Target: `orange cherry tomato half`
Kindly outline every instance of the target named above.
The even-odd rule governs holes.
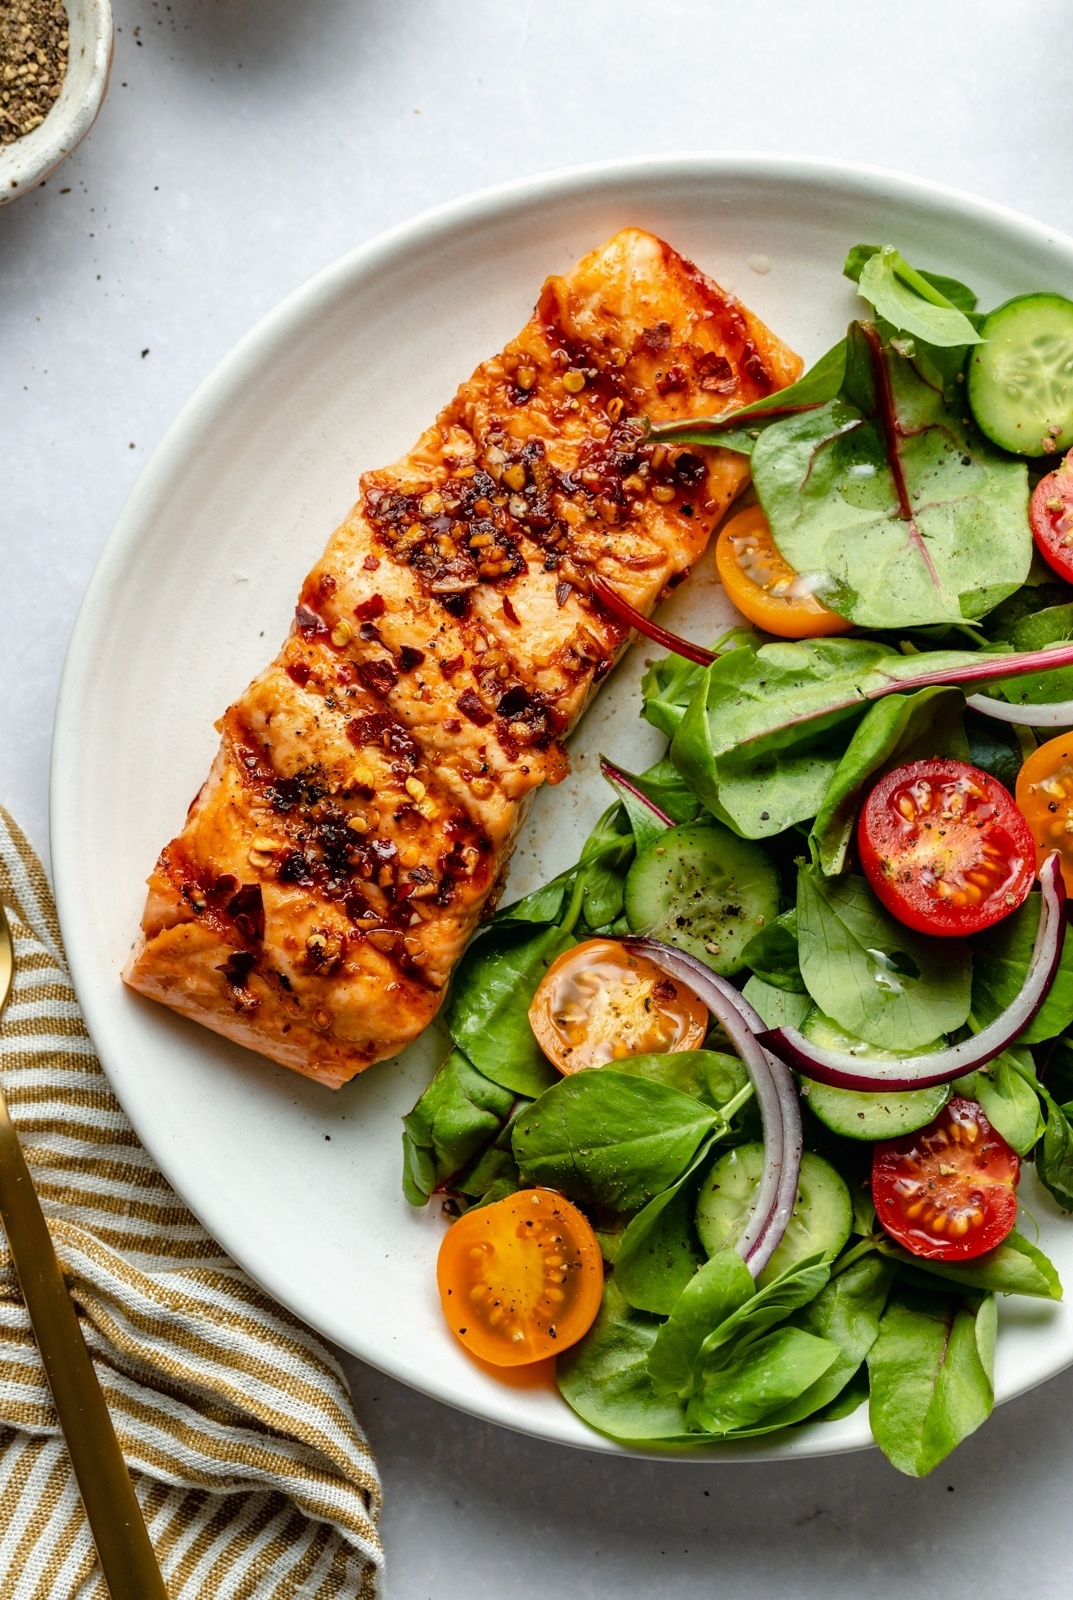
[[[1019,773],[1016,785],[1016,801],[1026,819],[1037,848],[1038,865],[1053,851],[1058,850],[1063,878],[1068,893],[1073,894],[1073,737],[1067,732],[1039,746],[1026,760]]]
[[[930,758],[895,769],[877,781],[863,805],[858,824],[858,845],[862,869],[876,895],[895,918],[918,932],[961,938],[991,926],[1022,904],[1030,892],[1036,871],[1036,852],[1030,828],[1008,791],[988,773],[962,762]]]
[[[1068,582],[1073,583],[1073,450],[1056,470],[1042,478],[1033,493],[1030,504],[1030,522],[1034,539],[1039,552],[1056,573]]]
[[[996,1247],[1013,1229],[1017,1211],[1016,1190],[1020,1172],[1020,1157],[989,1124],[978,1102],[954,1097],[926,1129],[874,1146],[871,1187],[877,1218],[887,1233],[913,1254],[935,1260],[952,1261],[976,1257]]]
[[[776,547],[765,514],[759,505],[752,505],[729,519],[719,532],[716,548],[717,571],[726,591],[738,610],[755,626],[782,638],[802,639],[843,633],[852,627],[852,622],[823,606],[811,592],[807,582],[784,559]]]
[[[529,1020],[538,1042],[550,1061],[564,1074],[603,1065],[630,1055],[668,1052],[700,1048],[708,1030],[708,1008],[680,982],[670,979],[646,958],[627,951],[619,941],[595,938],[573,947],[555,960],[536,991],[529,1010]]]
[[[575,1206],[553,1190],[528,1188],[489,1205],[470,1210],[452,1224],[441,1245],[437,1266],[437,1279],[444,1313],[453,1332],[471,1353],[496,1366],[515,1366],[539,1361],[575,1343],[589,1329],[599,1309],[604,1284],[600,1247],[590,1223]]]

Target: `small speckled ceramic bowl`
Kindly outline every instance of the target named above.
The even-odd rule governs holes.
[[[80,142],[94,122],[107,89],[113,49],[113,25],[110,0],[63,0],[69,21],[69,43],[68,66],[60,95],[41,125],[9,145],[0,146],[0,205],[13,200],[45,179]]]

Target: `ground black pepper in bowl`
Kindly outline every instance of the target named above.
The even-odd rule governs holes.
[[[41,125],[60,93],[67,68],[69,39],[67,14],[60,0],[0,0],[0,145],[9,145]]]

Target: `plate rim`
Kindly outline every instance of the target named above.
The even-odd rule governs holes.
[[[92,958],[89,940],[84,945],[76,909],[78,868],[72,815],[78,804],[75,786],[64,783],[68,747],[76,738],[73,709],[90,674],[99,595],[107,590],[139,539],[144,509],[155,499],[200,423],[243,387],[248,374],[268,351],[345,286],[467,223],[511,218],[539,201],[558,201],[599,191],[600,183],[695,175],[719,179],[798,180],[852,193],[868,186],[937,213],[959,212],[1045,246],[1068,250],[1073,268],[1073,237],[1002,204],[940,182],[869,163],[778,152],[689,150],[571,165],[488,186],[436,205],[400,222],[338,257],[293,289],[251,326],[209,371],[170,422],[134,484],[100,552],[82,599],[65,655],[56,702],[49,770],[49,833],[55,899],[69,968],[89,1034],[110,1086],[129,1117],[120,1088],[122,1073],[114,1072],[100,1040],[108,1040],[106,1006],[97,1007],[93,984],[80,978]],[[872,1447],[871,1437],[836,1436],[829,1424],[818,1448],[811,1440],[820,1425],[798,1431],[799,1449],[761,1441],[672,1450],[619,1444],[596,1432],[577,1438],[548,1433],[535,1412],[533,1424],[497,1413],[389,1360],[389,1352],[360,1349],[339,1330],[318,1326],[261,1265],[253,1271],[227,1229],[210,1228],[175,1178],[169,1153],[136,1124],[136,1134],[183,1202],[246,1273],[291,1312],[357,1358],[423,1394],[474,1417],[551,1443],[610,1452],[626,1458],[732,1464],[836,1454]],[[1073,1346],[1065,1363],[1004,1392],[1002,1402],[1020,1395],[1073,1363]]]

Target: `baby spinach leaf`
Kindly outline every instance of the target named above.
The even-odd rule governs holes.
[[[690,1427],[718,1436],[749,1429],[808,1390],[838,1358],[838,1347],[831,1341],[811,1335],[795,1327],[783,1327],[765,1335],[754,1342],[735,1347],[724,1360],[702,1359],[697,1390],[688,1404],[687,1415]]]
[[[678,825],[695,820],[701,811],[699,803],[670,760],[666,756],[633,780],[642,791]]]
[[[824,874],[833,875],[843,872],[863,791],[871,777],[923,756],[968,760],[969,752],[962,721],[964,699],[960,689],[933,685],[909,695],[891,695],[871,705],[857,726],[823,798],[810,835],[810,846]]]
[[[1070,640],[1073,636],[1073,604],[1065,603],[1051,606],[1040,606],[1029,614],[1001,629],[1001,636],[1019,651],[1033,651]],[[998,679],[988,690],[1012,704],[1033,705],[1073,699],[1073,667],[1041,670],[1014,678]],[[1030,594],[1038,594],[1039,590],[1031,590]]]
[[[959,281],[950,277],[921,269],[910,269],[934,289],[939,291],[949,303],[968,316],[975,312],[978,301],[976,293]],[[864,268],[871,258],[881,252],[884,246],[860,244],[851,248],[847,255],[843,270],[844,275],[853,282],[859,282]]]
[[[775,986],[753,975],[743,988],[743,995],[757,1011],[768,1028],[787,1026],[799,1028],[813,1007],[811,996]]]
[[[698,1187],[716,1141],[726,1131],[723,1123],[702,1143],[687,1170],[666,1190],[654,1198],[630,1220],[615,1256],[616,1279],[625,1298],[636,1308],[668,1316],[688,1283],[706,1259],[694,1222]]]
[[[659,1083],[607,1069],[585,1071],[561,1080],[539,1097],[514,1126],[513,1147],[523,1178],[529,1183],[558,1189],[574,1200],[606,1206],[617,1211],[635,1211],[673,1184],[688,1166],[702,1140],[718,1121],[717,1114],[691,1097]]]
[[[674,1302],[667,1321],[662,1326],[648,1356],[648,1369],[656,1395],[674,1394],[685,1400],[693,1393],[695,1364],[706,1338],[735,1311],[756,1294],[755,1283],[741,1256],[734,1250],[724,1250],[709,1260],[695,1273]]]
[[[960,621],[981,616],[1025,582],[1033,546],[1026,516],[1027,478],[1024,466],[1000,454],[906,359],[862,324],[851,325],[846,382],[842,396],[817,409],[776,422],[758,439],[751,459],[754,484],[781,554],[800,573],[808,575],[817,598],[860,626],[881,629]]]
[[[453,1039],[479,1071],[494,1082],[519,1094],[536,1096],[558,1077],[537,1043],[528,1020],[528,1009],[536,989],[553,960],[576,942],[557,926],[506,923],[489,928],[469,946],[456,972],[445,1020]]]
[[[696,796],[721,819],[754,837],[768,835],[817,814],[845,751],[853,725],[867,711],[867,703],[893,693],[910,691],[993,659],[997,668],[1009,655],[947,650],[900,655],[888,645],[856,637],[772,642],[756,649],[732,651],[698,674],[692,698],[673,735],[670,757]],[[778,808],[764,805],[756,778],[781,766],[787,770],[777,786]],[[740,826],[729,813],[746,780],[743,809],[745,824]]]
[[[668,828],[669,824],[658,817],[634,792],[634,787],[641,789],[642,781],[624,769],[612,768],[601,759],[601,768],[603,776],[615,792],[627,816],[632,833],[636,850],[641,851]],[[622,783],[616,774],[620,772],[629,783]]]
[[[878,1248],[889,1260],[960,1286],[963,1290],[1021,1294],[1033,1297],[1057,1300],[1062,1298],[1062,1286],[1054,1266],[1046,1255],[1015,1230],[998,1246],[990,1252],[965,1262],[934,1261],[912,1255],[884,1237],[878,1241]]]
[[[755,1295],[727,1317],[704,1341],[701,1354],[707,1360],[725,1347],[752,1340],[760,1333],[785,1319],[815,1298],[830,1279],[831,1263],[821,1254],[804,1259],[758,1290]]]
[[[1027,748],[1015,726],[999,722],[970,708],[966,708],[964,723],[969,746],[969,763],[993,775],[1013,794],[1021,766],[1035,744],[1030,734]]]
[[[1021,1155],[1028,1154],[1043,1131],[1043,1126],[1032,1058],[1028,1051],[1009,1049],[982,1068],[957,1081],[954,1091],[978,1102],[994,1128]]]
[[[1030,894],[1022,906],[973,940],[972,1016],[981,1028],[989,1024],[1011,1005],[1023,988],[1038,927],[1043,896],[1037,891]],[[1073,1021],[1073,938],[1066,938],[1054,981],[1042,1006],[1031,1024],[1019,1037],[1019,1043],[1027,1045],[1051,1038],[1063,1032]]]
[[[792,1425],[831,1405],[859,1371],[878,1334],[880,1320],[895,1274],[894,1265],[872,1252],[835,1274],[817,1296],[794,1317],[794,1324],[805,1332],[834,1343],[839,1354],[820,1377],[782,1410],[765,1417],[765,1427],[771,1429]]]
[[[747,455],[751,454],[760,431],[780,416],[811,408],[834,398],[840,391],[844,379],[846,360],[846,342],[844,338],[825,354],[796,382],[744,407],[707,418],[690,419],[689,423],[673,422],[653,425],[652,437],[673,437],[676,443],[693,443],[730,449]]]
[[[970,1013],[971,959],[966,942],[952,939],[933,940],[908,930],[885,913],[863,878],[851,875],[829,880],[812,867],[803,867],[798,874],[798,925],[802,977],[816,1005],[846,1031],[880,1049],[896,1052],[921,1048],[963,1024]]]
[[[926,1475],[990,1416],[994,1397],[993,1373],[997,1306],[993,1296],[964,1300],[954,1297],[923,1295],[898,1287],[893,1291],[867,1359],[870,1378],[870,1422],[876,1442],[898,1470],[917,1478]]]
[[[515,1099],[514,1093],[489,1080],[470,1063],[459,1049],[451,1052],[410,1113],[404,1119],[404,1192],[411,1205],[425,1205],[434,1191],[460,1172],[479,1150],[495,1138],[509,1118]]]
[[[862,1362],[840,1393],[833,1401],[818,1414],[814,1415],[813,1420],[820,1422],[828,1422],[840,1420],[853,1414],[868,1401],[869,1393],[869,1383],[866,1363]]]
[[[749,1080],[739,1057],[705,1049],[623,1057],[614,1063],[614,1071],[653,1080],[688,1095],[719,1111],[742,1092]]]
[[[763,983],[793,993],[806,993],[799,966],[796,908],[792,908],[773,919],[751,939],[742,952],[742,960]]]
[[[642,717],[669,738],[673,736],[707,669],[674,654],[655,660],[642,679]]]
[[[1062,1106],[1056,1102],[1043,1085],[1039,1085],[1039,1090],[1048,1107],[1045,1129],[1043,1139],[1035,1154],[1036,1175],[1061,1207],[1073,1212],[1073,1128],[1070,1123],[1070,1117],[1073,1113],[1073,1104]]]
[[[933,280],[916,271],[893,246],[882,246],[861,263],[858,279],[859,292],[892,327],[939,347],[961,347],[981,342],[981,337],[973,323],[935,284]]]
[[[613,1278],[606,1283],[601,1308],[593,1325],[583,1339],[560,1355],[556,1364],[557,1385],[565,1400],[591,1426],[613,1437],[629,1441],[681,1438],[687,1431],[685,1408],[675,1396],[656,1396],[647,1369],[647,1358],[661,1327],[660,1321],[627,1305]]]

